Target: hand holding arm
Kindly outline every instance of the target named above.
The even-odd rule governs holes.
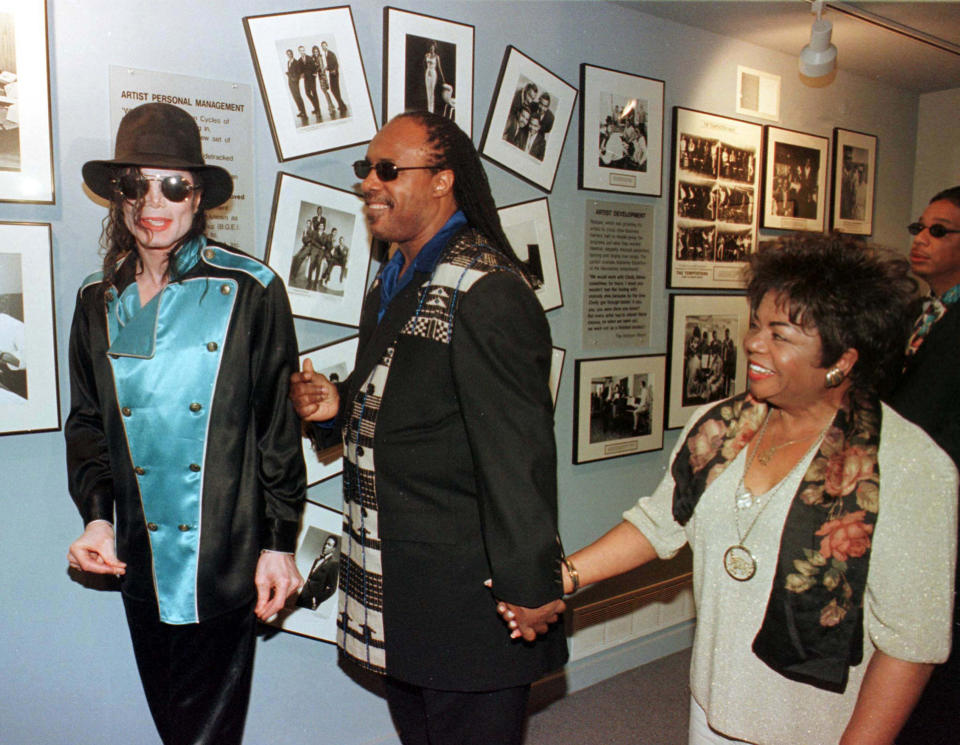
[[[305,359],[302,371],[291,373],[289,397],[294,405],[297,414],[305,421],[326,421],[335,417],[339,409],[339,393],[336,386],[323,375],[315,372],[311,360]]]
[[[70,567],[87,572],[99,574],[111,574],[119,576],[125,573],[126,564],[117,559],[115,547],[115,537],[113,525],[106,520],[96,519],[87,524],[83,534],[70,545],[67,556]]]
[[[511,630],[510,636],[515,639],[521,637],[526,641],[534,641],[538,634],[545,634],[550,624],[557,622],[560,614],[566,609],[564,601],[558,598],[536,608],[528,608],[501,601],[497,605],[498,612]]]
[[[284,605],[288,597],[298,591],[303,586],[303,580],[297,568],[293,555],[281,552],[267,550],[262,552],[259,558],[255,575],[255,583],[257,590],[257,601],[254,612],[261,621],[266,621],[278,612]]]

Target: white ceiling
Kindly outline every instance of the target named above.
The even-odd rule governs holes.
[[[838,69],[880,81],[893,86],[923,93],[960,87],[960,2],[927,1],[920,2],[827,2],[822,16],[833,23],[833,43],[838,47]],[[811,24],[815,18],[809,0],[754,1],[724,0],[624,0],[616,4],[640,12],[696,27],[796,56],[809,41]]]

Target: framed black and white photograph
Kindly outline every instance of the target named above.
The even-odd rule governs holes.
[[[278,173],[265,260],[284,280],[294,316],[354,327],[358,326],[369,266],[371,240],[363,213],[363,201],[357,194],[282,172]]]
[[[286,631],[332,643],[336,643],[338,606],[338,582],[340,573],[342,544],[342,514],[327,507],[306,502],[295,552],[296,567],[305,581],[300,593],[290,597],[285,606],[267,623]]]
[[[563,302],[548,201],[546,197],[498,208],[498,213],[505,233],[515,253],[526,266],[533,278],[534,289],[545,311],[561,307]]]
[[[674,107],[673,162],[668,240],[669,258],[668,286],[674,288],[737,289],[745,287],[744,271],[749,255],[755,251],[759,218],[760,162],[763,129],[761,125],[680,107]]]
[[[45,2],[7,3],[0,5],[0,201],[46,204],[55,203],[54,186],[48,42],[47,37],[47,14]]]
[[[341,382],[347,378],[354,366],[358,344],[358,336],[354,336],[301,352],[299,358],[300,369],[309,358],[315,372],[324,375],[333,382]],[[305,435],[301,438],[308,487],[338,475],[342,472],[342,446],[338,440],[335,445],[318,452],[310,438]],[[314,425],[305,423],[306,428]]]
[[[547,192],[551,192],[576,99],[578,90],[512,46],[508,46],[505,52],[480,145],[481,154],[511,172]]]
[[[786,230],[820,232],[824,230],[827,208],[828,138],[768,125],[765,130],[762,227]]]
[[[575,384],[573,463],[577,464],[657,450],[663,448],[663,417],[665,394],[665,354],[587,359],[575,360]]]
[[[681,428],[698,406],[723,399],[746,389],[746,360],[742,348],[743,338],[749,326],[749,305],[746,296],[724,295],[670,295],[669,372],[667,428]]]
[[[661,197],[664,110],[664,81],[586,64],[580,64],[580,134],[578,187],[584,189]]]
[[[0,223],[0,435],[31,433],[60,429],[60,410],[57,368],[55,316],[53,294],[51,232],[50,224]]]
[[[876,179],[877,137],[873,135],[834,127],[833,134],[833,169],[830,229],[849,234],[860,235],[872,235],[873,229],[874,195]]]
[[[243,22],[279,160],[283,161],[368,142],[377,131],[373,108],[350,7],[339,7],[244,17]]]
[[[554,410],[556,408],[566,352],[565,348],[556,347],[552,347],[551,367],[549,381]]]
[[[385,64],[383,68],[384,87],[383,102],[383,120],[387,121],[396,115],[407,111],[424,110],[446,116],[455,122],[472,138],[473,104],[474,26],[403,10],[387,6],[384,10]]]

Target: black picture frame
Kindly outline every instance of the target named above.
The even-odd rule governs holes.
[[[831,209],[830,230],[855,235],[872,235],[876,186],[878,139],[876,135],[835,127],[833,131],[833,171],[831,195]]]
[[[774,126],[768,124],[764,130],[764,162],[761,223],[764,228],[798,231],[823,232],[826,223],[829,162],[829,138]]]

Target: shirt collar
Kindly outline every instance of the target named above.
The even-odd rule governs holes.
[[[951,305],[960,300],[960,283],[952,287],[948,290],[939,298],[944,305]]]

